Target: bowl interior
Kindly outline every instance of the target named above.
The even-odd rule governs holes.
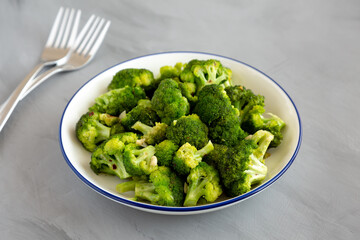
[[[133,59],[116,65],[102,72],[90,80],[78,90],[69,102],[64,112],[60,125],[60,142],[64,156],[69,165],[77,175],[88,185],[98,192],[114,200],[139,208],[143,207],[152,209],[149,204],[140,204],[125,199],[132,194],[120,194],[115,191],[115,185],[123,181],[116,177],[101,175],[96,175],[89,167],[90,158],[91,154],[82,147],[75,135],[75,126],[82,114],[86,113],[88,108],[92,106],[96,97],[107,91],[107,86],[118,71],[127,68],[146,68],[152,71],[156,77],[159,73],[160,67],[166,65],[174,65],[178,62],[187,62],[192,59],[209,59],[211,58],[220,60],[222,64],[231,69],[233,73],[233,83],[243,85],[254,92],[265,96],[266,111],[277,115],[284,120],[287,125],[283,132],[284,138],[282,144],[278,147],[269,151],[272,155],[265,161],[268,168],[268,176],[262,184],[252,191],[254,193],[258,191],[257,189],[263,189],[283,174],[293,161],[299,148],[301,139],[301,131],[300,120],[295,105],[287,94],[279,85],[264,74],[257,70],[241,62],[228,58],[220,56],[201,53],[175,52],[150,55]],[[212,207],[217,208],[223,207],[238,200],[245,199],[238,197],[229,202],[224,198],[218,199],[224,203],[217,203]],[[156,207],[154,211],[167,211],[168,207]],[[193,207],[196,210],[204,210],[204,208]],[[252,196],[251,192],[246,196]]]

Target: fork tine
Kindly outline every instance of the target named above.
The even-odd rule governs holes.
[[[50,33],[47,41],[45,46],[48,47],[49,47],[53,44],[59,25],[59,23],[63,13],[63,7],[61,7],[58,12],[57,16],[56,17]]]
[[[62,40],[60,44],[60,48],[64,48],[68,40],[68,38],[71,26],[72,26],[72,23],[75,9],[71,9],[69,17],[67,20],[68,20],[65,28],[64,35],[63,34]]]
[[[85,37],[82,41],[80,46],[76,51],[77,53],[81,53],[84,48],[86,44],[89,40],[95,29],[95,28],[100,20],[100,17],[97,17],[94,22],[91,26],[89,31],[87,33]]]
[[[59,31],[58,30],[57,38],[56,38],[54,46],[55,48],[59,47],[61,39],[62,39],[64,33],[65,27],[68,17],[69,13],[69,9],[67,9],[69,8],[65,9],[64,16],[63,16]]]
[[[97,51],[99,48],[105,36],[107,31],[110,26],[111,22],[112,21],[108,20],[105,25],[98,37],[96,41],[90,50],[89,54],[90,56],[94,56]]]
[[[70,34],[69,40],[67,46],[67,48],[69,48],[73,45],[76,38],[77,32],[78,32],[78,28],[80,20],[81,12],[80,10],[77,10],[76,16],[74,22],[72,30]]]
[[[86,56],[90,48],[93,44],[93,43],[97,37],[97,36],[105,21],[105,19],[101,19],[100,23],[97,26],[95,30],[90,39],[86,45],[84,49],[80,54]]]
[[[83,39],[83,38],[86,33],[88,29],[92,23],[95,17],[96,16],[92,15],[87,22],[79,34],[76,38],[75,43],[73,46],[73,48],[74,50],[78,48]]]

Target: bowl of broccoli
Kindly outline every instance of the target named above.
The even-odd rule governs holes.
[[[300,117],[294,102],[283,88],[266,74],[247,64],[234,59],[214,54],[195,52],[166,52],[139,57],[117,64],[103,71],[85,83],[73,96],[68,103],[61,118],[59,133],[60,145],[64,158],[71,169],[84,183],[97,192],[110,199],[133,208],[156,213],[178,215],[202,213],[221,209],[245,200],[267,188],[283,175],[293,162],[300,148],[302,133]]]

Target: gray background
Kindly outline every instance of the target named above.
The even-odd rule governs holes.
[[[0,135],[0,239],[231,239],[358,239],[360,222],[360,191],[359,132],[360,46],[360,0],[338,1],[333,0],[297,1],[272,0],[268,1],[124,1],[116,0],[44,1],[0,0],[0,103],[6,98],[37,62],[55,16],[60,6],[82,8],[82,25],[92,13],[111,19],[112,24],[103,45],[92,63],[84,69],[74,72],[57,75],[39,87],[19,105]],[[94,192],[78,179],[64,161],[59,147],[58,132],[60,118],[67,102],[79,87],[96,74],[106,68],[127,59],[156,52],[186,50],[210,52],[238,59],[256,67],[274,78],[292,97],[301,114],[304,132],[302,145],[299,154],[294,163],[281,179],[260,194],[235,206],[211,213],[192,216],[166,216],[147,213],[132,209],[107,199]]]

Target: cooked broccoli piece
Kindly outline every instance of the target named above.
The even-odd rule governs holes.
[[[166,134],[167,139],[171,140],[175,143],[179,145],[183,145],[187,142],[196,147],[197,148],[202,148],[207,144],[208,140],[208,128],[200,119],[195,113],[191,115],[184,116],[176,120],[175,119],[167,129]]]
[[[224,86],[228,86],[232,85],[231,79],[232,73],[230,69],[223,66],[220,61],[212,59],[206,60],[198,60],[194,59],[187,64],[183,71],[180,75],[180,79],[184,82],[194,82],[197,84],[197,88],[198,92],[203,86],[210,84],[221,84]]]
[[[126,143],[127,144],[135,142],[137,138],[135,134],[131,133],[124,134],[118,134],[113,136],[108,140],[103,143],[95,149],[91,156],[90,168],[97,174],[102,173],[110,174],[111,175],[115,175],[122,179],[130,178],[128,177],[132,176],[126,171],[124,164],[123,154]]]
[[[217,164],[219,161],[223,161],[224,158],[226,158],[226,156],[229,146],[218,144],[213,144],[214,148],[211,152],[203,157],[202,161],[203,161],[217,168]]]
[[[138,121],[150,126],[154,126],[155,122],[159,122],[160,120],[155,111],[152,109],[150,100],[146,99],[140,99],[136,107],[135,107],[129,112],[122,115],[125,115],[121,118],[121,122],[124,127],[128,130],[130,130],[133,125]]]
[[[119,123],[114,124],[116,125],[111,126],[110,134],[111,136],[119,133],[124,133],[126,131],[123,125],[119,122]]]
[[[79,141],[81,142],[85,149],[91,152],[94,151],[97,146],[102,142],[110,137],[110,133],[111,131],[110,127],[106,126],[104,122],[101,119],[103,118],[103,114],[95,112],[89,112],[82,115],[76,125],[76,135]]]
[[[155,91],[151,101],[152,108],[156,111],[161,120],[161,122],[165,123],[169,125],[172,121],[177,119],[189,113],[190,107],[188,100],[183,96],[180,89],[178,84],[175,80],[171,79],[165,79],[160,82],[158,87]]]
[[[208,202],[214,202],[222,193],[222,188],[220,184],[220,180],[218,171],[213,167],[204,162],[200,162],[195,168],[191,169],[190,173],[187,178],[188,186],[184,203],[184,206],[188,207],[189,206],[196,206],[200,199],[200,198],[204,198]]]
[[[173,159],[173,167],[176,172],[181,176],[185,176],[189,174],[191,169],[195,168],[202,160],[202,159],[205,155],[210,153],[214,148],[210,140],[207,145],[202,148],[203,149],[197,150],[196,147],[195,147],[188,143],[186,143],[183,145],[177,150]]]
[[[164,66],[160,68],[160,78],[158,79],[163,80],[169,78],[171,78],[177,80],[178,80],[181,73],[184,67],[184,64],[180,62],[178,63],[176,63],[175,66]]]
[[[135,197],[136,199],[148,201],[152,204],[164,206],[181,206],[183,202],[184,197],[183,188],[183,182],[169,167],[161,166],[156,170],[152,172],[149,176],[148,182],[143,179],[137,180],[137,179],[130,181],[121,183],[117,185],[116,189],[121,193],[129,191],[135,191]]]
[[[147,98],[144,91],[141,87],[133,87],[125,86],[127,87],[112,90],[108,92],[101,95],[95,99],[95,104],[89,108],[90,111],[94,111],[104,113],[109,113],[107,114],[118,116],[121,112],[125,111],[129,111],[136,106],[138,101],[141,99]]]
[[[172,165],[172,160],[176,151],[179,149],[179,146],[172,141],[170,140],[165,140],[155,145],[155,151],[156,149],[155,155],[157,158],[159,167],[160,166],[164,166],[171,167]]]
[[[168,126],[164,123],[160,123],[156,122],[154,127],[151,127],[138,121],[131,127],[134,129],[143,133],[143,135],[142,140],[146,143],[150,145],[153,145],[158,143],[164,140],[166,135],[166,130]]]
[[[194,59],[186,63],[184,68],[180,75],[180,79],[182,82],[186,82],[197,83],[195,74],[194,76],[193,68],[198,65],[202,65],[203,61],[204,60],[200,60]]]
[[[135,176],[148,175],[152,172],[156,170],[158,167],[157,162],[157,158],[154,156],[155,152],[155,147],[151,145],[141,149],[138,148],[138,146],[131,145],[127,145],[124,150],[124,164],[127,172],[132,175]]]
[[[275,115],[271,113],[267,113],[270,117],[267,118],[263,116],[265,110],[262,106],[258,105],[252,108],[249,112],[248,116],[244,120],[243,124],[242,125],[244,129],[250,133],[253,133],[259,130],[266,130],[270,132],[274,135],[274,140],[270,143],[270,147],[277,147],[281,142],[283,138],[282,132],[281,132],[284,127],[285,127],[285,123],[282,119]]]
[[[141,69],[129,68],[127,69],[123,69],[116,73],[111,82],[108,86],[108,90],[111,90],[121,88],[128,86],[133,87],[141,87],[146,91],[150,90],[154,88],[153,84],[155,80],[152,72],[146,69]]]
[[[110,126],[110,127],[115,125],[120,122],[120,121],[119,117],[110,115],[111,114],[104,113],[103,114],[99,114],[99,118],[100,122],[104,123],[105,125]]]
[[[230,114],[234,114],[234,108],[232,105],[230,100],[222,86],[214,84],[210,85],[207,85],[200,90],[198,97],[198,101],[194,108],[193,113],[197,114],[203,122],[209,126],[211,122],[223,116]]]
[[[228,145],[226,146],[233,146],[237,144],[241,140],[245,138],[248,134],[242,130],[241,126],[240,125],[239,117],[234,113],[230,112],[228,115],[222,116],[212,122],[209,127],[209,138],[215,143]]]
[[[264,96],[260,95],[255,95],[250,89],[246,89],[245,87],[237,85],[238,86],[230,86],[225,88],[225,90],[230,99],[233,106],[239,110],[239,117],[241,125],[242,123],[248,116],[249,112],[253,107],[258,105],[263,106],[264,106]]]
[[[210,158],[212,157],[212,161],[216,163],[217,169],[219,170],[220,176],[226,192],[228,196],[232,197],[240,195],[250,191],[251,187],[265,179],[267,172],[267,168],[264,162],[264,156],[270,143],[273,139],[273,135],[269,131],[259,130],[253,135],[248,136],[247,138],[239,142],[239,144],[235,147],[228,147],[227,150],[221,149],[216,154],[207,156]]]

